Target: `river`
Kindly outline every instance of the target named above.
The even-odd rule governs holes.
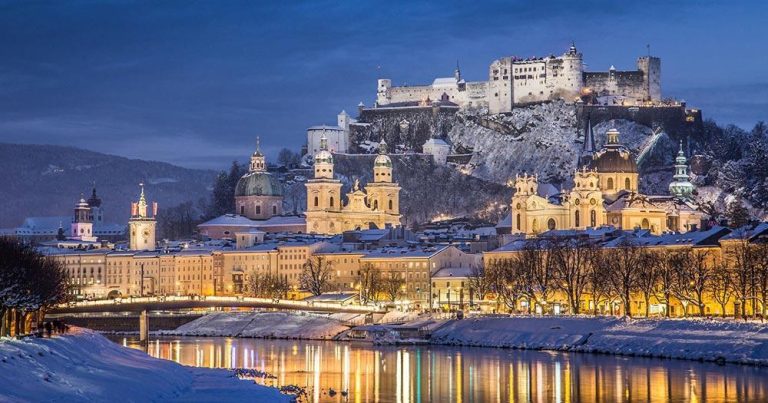
[[[737,365],[721,365],[680,360],[670,360],[572,353],[423,345],[415,346],[376,346],[362,343],[222,338],[160,337],[152,340],[146,350],[150,355],[192,366],[218,368],[253,368],[272,374],[277,378],[259,382],[274,386],[295,385],[306,388],[307,396],[303,401],[320,402],[587,402],[638,401],[650,402],[743,401],[768,401],[768,369]],[[143,349],[134,338],[114,336],[112,340],[130,347]],[[337,392],[332,397],[329,389]]]

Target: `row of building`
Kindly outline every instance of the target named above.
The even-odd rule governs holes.
[[[43,251],[62,263],[68,272],[71,293],[80,298],[105,298],[123,296],[200,295],[248,295],[250,277],[268,274],[281,277],[290,287],[287,298],[302,299],[310,295],[301,286],[301,275],[305,264],[311,259],[321,258],[327,265],[330,276],[327,292],[354,294],[360,292],[360,272],[368,265],[379,272],[382,278],[396,276],[404,280],[396,304],[412,309],[469,309],[471,304],[490,310],[498,308],[493,293],[486,294],[486,301],[480,301],[472,287],[471,277],[483,272],[483,268],[502,260],[513,259],[525,249],[529,238],[520,238],[495,249],[480,253],[470,253],[470,245],[462,243],[427,243],[405,236],[406,231],[388,230],[349,231],[342,236],[328,237],[301,235],[271,237],[258,244],[222,245],[192,244],[181,250],[133,251],[116,251],[107,249],[79,250],[48,248]],[[649,250],[668,253],[688,249],[707,254],[708,261],[713,267],[720,264],[735,268],[734,249],[748,245],[768,242],[768,222],[732,231],[722,226],[680,234],[653,235],[649,230],[622,231],[609,226],[585,230],[553,230],[538,235],[545,240],[560,237],[589,239],[599,248],[612,248],[627,242]],[[597,310],[604,313],[621,313],[619,301],[595,301],[587,291],[581,300],[582,312]],[[740,312],[739,301],[732,297],[724,307],[708,295],[705,310],[706,315],[732,315]],[[549,301],[550,307],[535,306],[536,310],[546,309],[553,313],[568,313],[568,305],[565,295],[554,292]],[[698,313],[697,308],[691,306],[686,313],[682,300],[670,303],[672,316]],[[665,315],[666,304],[655,297],[648,309],[652,314]],[[644,299],[638,294],[633,302],[632,315],[645,313]],[[517,310],[526,312],[528,301],[521,299]]]

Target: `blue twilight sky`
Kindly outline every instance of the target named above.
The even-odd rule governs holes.
[[[273,158],[282,146],[298,149],[305,140],[306,126],[335,122],[335,116],[342,108],[354,115],[358,102],[373,104],[377,77],[389,77],[396,83],[428,83],[436,76],[450,76],[458,58],[464,76],[471,80],[486,80],[490,61],[504,55],[537,56],[563,53],[573,39],[584,55],[588,70],[605,70],[613,63],[618,69],[631,69],[650,43],[652,53],[662,58],[662,88],[665,96],[675,96],[703,109],[705,117],[750,128],[755,121],[768,118],[768,1],[455,1],[418,2],[318,1],[308,2],[222,1],[0,1],[0,141],[71,145],[124,156],[165,161],[189,167],[224,169],[233,158],[244,160],[254,147],[255,137],[260,134],[264,150]]]

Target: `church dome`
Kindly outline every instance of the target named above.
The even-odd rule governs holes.
[[[625,173],[638,173],[637,164],[629,150],[618,142],[618,138],[619,132],[614,129],[610,129],[606,134],[608,140],[604,147],[594,155],[590,167],[601,173],[612,173],[616,172]]]
[[[388,156],[384,154],[380,154],[375,158],[374,165],[376,167],[392,167],[392,162],[389,156]]]
[[[332,164],[333,162],[333,157],[332,153],[325,149],[323,149],[318,152],[315,156],[315,163],[327,163]]]
[[[267,172],[249,172],[238,180],[235,190],[235,196],[283,196],[283,188],[276,176],[273,175]]]

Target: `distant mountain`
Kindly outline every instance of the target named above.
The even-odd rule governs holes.
[[[130,203],[138,197],[140,181],[145,183],[147,198],[158,201],[160,208],[174,206],[186,201],[198,202],[201,198],[209,199],[216,172],[208,170],[187,169],[166,163],[133,159],[99,153],[71,147],[0,143],[0,212],[0,227],[10,227],[20,225],[24,218],[30,216],[69,215],[81,192],[88,199],[94,180],[105,212],[105,222],[125,222],[130,214]]]

